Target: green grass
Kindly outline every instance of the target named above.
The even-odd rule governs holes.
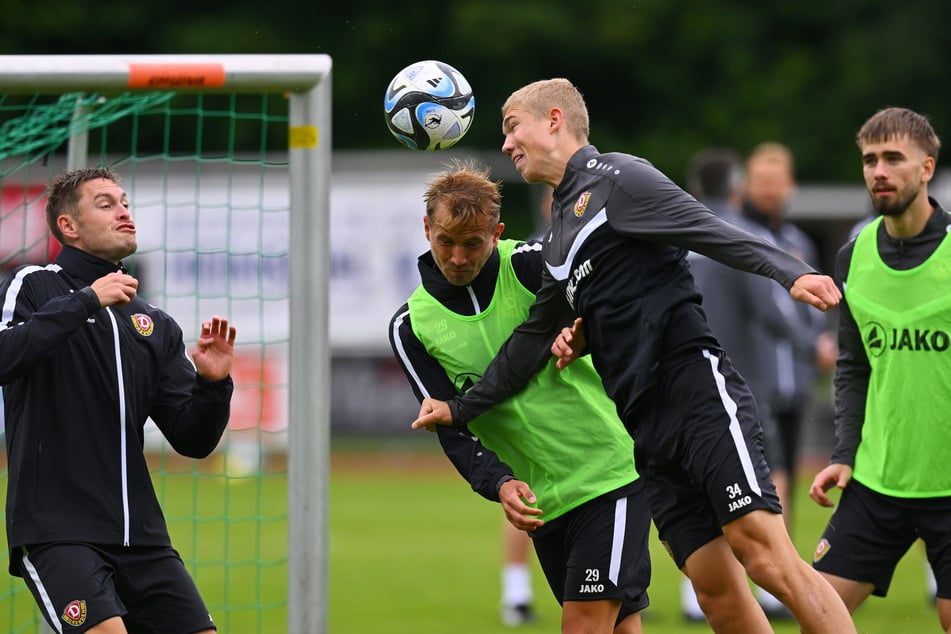
[[[331,564],[330,631],[336,634],[354,634],[379,630],[391,634],[500,634],[513,631],[498,625],[497,614],[500,557],[499,532],[500,510],[472,493],[450,467],[437,473],[419,474],[410,463],[394,466],[391,477],[383,480],[371,475],[338,474],[333,478],[331,524]],[[887,599],[870,598],[855,616],[860,633],[880,634],[940,631],[936,611],[926,600],[922,549],[914,548],[900,565]],[[653,579],[650,589],[651,605],[645,616],[645,633],[694,634],[710,630],[704,625],[683,623],[679,603],[680,574],[652,534]],[[829,513],[805,498],[807,485],[801,481],[796,491],[799,515],[793,531],[798,550],[808,561]],[[518,630],[525,632],[560,632],[560,611],[536,565],[533,582],[542,622]],[[777,623],[774,630],[781,634],[798,632],[796,625]]]
[[[472,493],[444,459],[433,464],[430,447],[384,443],[367,466],[334,467],[331,478],[329,631],[335,634],[382,632],[389,634],[500,634],[513,631],[498,624],[501,510]],[[286,521],[279,517],[286,509],[286,480],[276,473],[259,480],[201,476],[194,480],[188,472],[157,481],[176,545],[190,567],[199,562],[196,578],[223,634],[286,632]],[[939,632],[936,611],[926,601],[922,550],[916,547],[899,566],[888,599],[870,599],[855,616],[860,633]],[[650,593],[652,603],[645,617],[645,631],[669,634],[694,634],[708,630],[707,626],[683,624],[679,608],[679,573],[654,537],[651,544],[654,572]],[[21,581],[0,582],[0,630],[16,633],[36,632],[36,611]],[[829,512],[805,499],[805,483],[800,483],[794,537],[801,554],[808,559]],[[559,610],[536,565],[533,580],[541,622],[518,630],[526,632],[560,632]],[[776,632],[783,634],[799,631],[790,624],[776,624]],[[5,477],[0,476],[0,489],[5,489]]]

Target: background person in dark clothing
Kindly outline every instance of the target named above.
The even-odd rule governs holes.
[[[48,193],[47,218],[50,231],[65,246],[52,265],[17,267],[0,286],[0,382],[3,386],[9,478],[6,513],[11,575],[23,576],[45,618],[55,630],[112,634],[129,631],[210,632],[216,629],[193,580],[171,543],[143,453],[145,422],[150,416],[176,452],[199,459],[213,452],[228,422],[233,384],[230,377],[236,330],[218,315],[202,324],[200,336],[189,361],[180,328],[170,316],[137,297],[137,280],[126,273],[121,261],[136,251],[136,230],[126,194],[109,168],[88,168],[65,173],[53,183]]]
[[[825,316],[804,306],[777,297],[775,303],[784,311],[784,318],[777,327],[759,337],[755,349],[772,378],[767,390],[757,393],[757,398],[763,407],[768,409],[776,427],[775,446],[767,449],[772,473],[783,508],[787,526],[792,526],[792,489],[795,484],[800,453],[803,417],[812,400],[818,373],[832,370],[836,355],[835,338]],[[811,238],[786,217],[796,186],[794,156],[784,144],[769,141],[757,145],[747,158],[741,213],[746,222],[758,228],[758,232],[780,248],[813,266],[818,266],[817,250]]]
[[[779,380],[776,352],[779,342],[792,341],[799,325],[796,302],[778,285],[768,278],[736,269],[704,256],[691,252],[687,258],[691,271],[703,297],[703,310],[712,331],[749,386],[756,400],[764,435],[765,453],[789,529],[789,507],[781,481],[777,480],[775,467],[784,465],[783,445],[771,408]],[[691,194],[722,218],[767,241],[772,241],[768,231],[761,225],[743,217],[739,211],[745,180],[743,162],[738,153],[729,148],[709,148],[696,153],[688,167],[687,183]],[[757,587],[757,599],[770,619],[787,619],[792,616],[776,598]],[[685,582],[681,590],[683,612],[687,620],[696,621],[704,618],[690,584]]]

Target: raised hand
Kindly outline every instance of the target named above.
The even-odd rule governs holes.
[[[199,339],[192,353],[192,357],[199,375],[208,380],[215,381],[224,379],[230,374],[234,355],[234,345],[236,337],[236,328],[229,325],[229,321],[216,315],[209,321],[203,322]]]

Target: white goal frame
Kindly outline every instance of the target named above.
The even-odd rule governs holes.
[[[322,634],[328,631],[328,509],[330,420],[330,373],[329,312],[332,59],[326,55],[184,55],[54,55],[36,56],[0,55],[0,93],[12,94],[81,92],[108,93],[146,91],[229,93],[285,93],[289,94],[290,267],[288,474],[288,634]],[[71,168],[85,164],[86,136],[81,132],[70,140],[68,163]]]

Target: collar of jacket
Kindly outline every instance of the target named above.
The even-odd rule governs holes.
[[[90,283],[112,272],[126,272],[124,265],[114,263],[74,247],[64,245],[55,262],[71,275],[86,283]]]

